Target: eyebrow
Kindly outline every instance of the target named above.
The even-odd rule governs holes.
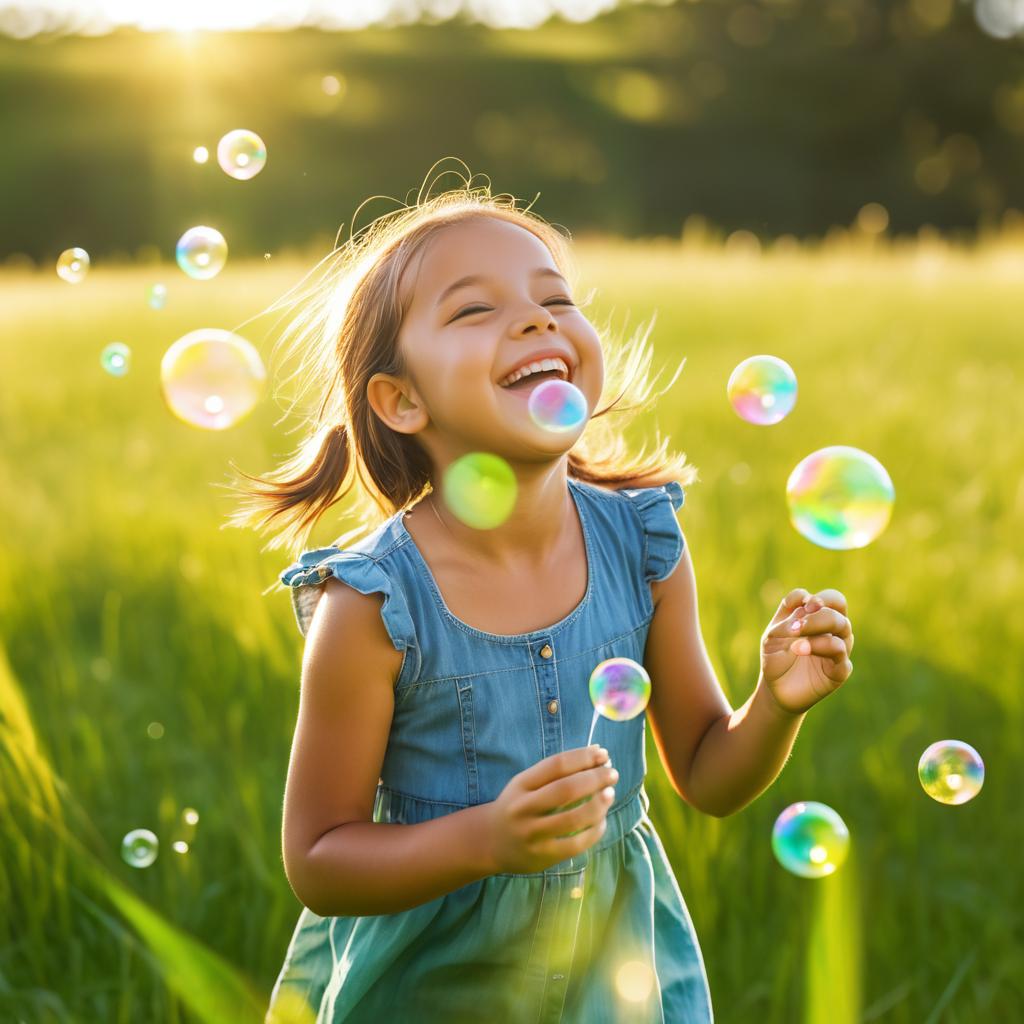
[[[454,282],[443,291],[437,301],[436,306],[440,306],[448,296],[458,289],[469,285],[483,282],[487,277],[480,275],[468,275]],[[555,277],[561,279],[568,287],[568,283],[560,272],[551,268],[537,268],[532,273],[532,277]]]

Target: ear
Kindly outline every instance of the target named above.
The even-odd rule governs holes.
[[[367,383],[367,398],[376,415],[388,426],[397,432],[409,434],[417,433],[428,424],[429,418],[415,391],[405,382],[393,376],[382,373],[375,373]]]

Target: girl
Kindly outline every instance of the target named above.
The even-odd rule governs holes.
[[[687,908],[647,811],[644,716],[597,726],[602,746],[583,747],[593,715],[587,680],[597,663],[616,656],[644,663],[653,682],[646,714],[667,776],[681,797],[712,816],[732,814],[760,794],[780,772],[806,711],[850,676],[853,637],[842,594],[795,589],[785,597],[761,639],[761,675],[748,702],[734,712],[722,692],[701,640],[693,567],[675,514],[696,471],[679,456],[632,457],[602,420],[627,392],[639,403],[648,398],[645,340],[610,353],[611,383],[629,382],[609,405],[601,337],[574,299],[566,240],[539,216],[467,184],[379,219],[338,253],[293,335],[319,392],[319,412],[308,446],[273,479],[257,477],[243,521],[287,521],[283,537],[304,548],[312,523],[359,482],[388,517],[359,542],[307,550],[283,574],[305,642],[298,716],[284,796],[283,867],[303,908],[272,995],[268,1022],[529,1022],[702,1024],[713,1019],[705,970]],[[439,499],[445,467],[471,451],[497,454],[513,469],[518,489],[513,512],[495,529],[475,531]],[[533,424],[525,400],[536,383],[556,374],[572,380],[594,412],[585,430],[556,435]],[[518,369],[545,361],[539,373],[510,384]]]

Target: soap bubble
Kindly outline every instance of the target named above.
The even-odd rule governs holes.
[[[849,848],[849,831],[838,813],[823,803],[807,801],[792,804],[779,815],[773,827],[772,840],[773,851],[780,864],[791,873],[808,878],[819,878],[833,873],[846,859]]]
[[[528,410],[533,421],[537,426],[554,433],[568,433],[578,429],[585,424],[588,413],[587,401],[581,390],[570,382],[557,379],[550,379],[543,381],[530,391],[528,399]]]
[[[444,473],[442,488],[446,507],[465,525],[478,529],[493,529],[505,521],[514,509],[517,493],[517,482],[514,472],[506,461],[498,455],[482,452],[473,452],[454,460]]]
[[[207,147],[201,145],[194,148],[193,153],[193,161],[198,164],[204,164],[208,161],[209,153]]]
[[[122,857],[128,865],[138,868],[144,868],[149,866],[155,861],[158,851],[158,839],[154,833],[146,829],[136,829],[129,832],[124,836],[121,849]]]
[[[596,711],[604,717],[614,721],[630,720],[643,712],[649,701],[651,690],[651,680],[643,666],[628,658],[618,657],[602,661],[592,672],[589,682],[590,697]]]
[[[978,752],[967,743],[956,740],[942,740],[931,744],[920,757],[918,767],[919,778],[926,793],[938,802],[953,805],[963,804],[977,795],[984,783],[984,764]]]
[[[780,422],[794,407],[797,395],[797,380],[794,372],[787,362],[770,355],[756,355],[744,360],[732,371],[727,386],[728,398],[735,411],[742,419],[757,425],[770,425]]]
[[[177,840],[171,845],[174,851],[180,854],[184,854],[188,852],[189,846],[187,842],[183,840]]]
[[[188,807],[183,810],[182,817],[186,824],[192,826],[196,825],[199,819],[199,814],[194,808]]]
[[[227,244],[222,234],[215,228],[200,225],[188,229],[179,239],[176,249],[176,259],[181,269],[189,276],[196,279],[209,279],[217,275],[224,266],[227,256]]]
[[[166,302],[167,293],[167,289],[165,285],[161,283],[155,283],[148,288],[147,293],[147,302],[149,306],[155,310],[159,310],[163,308]]]
[[[266,147],[259,135],[246,129],[235,129],[225,134],[218,143],[217,152],[218,163],[225,173],[238,180],[247,180],[252,178],[262,170],[266,162]]]
[[[884,466],[870,454],[850,446],[831,446],[814,452],[803,459],[793,470],[786,485],[786,493],[792,525],[806,538],[821,547],[844,550],[864,547],[880,535],[890,520],[894,499],[894,486]]]
[[[79,283],[85,278],[90,266],[90,257],[84,249],[75,247],[63,251],[58,258],[56,265],[56,271],[59,277],[70,283]]]
[[[101,365],[106,372],[114,376],[124,376],[129,370],[131,352],[129,347],[125,344],[120,342],[112,342],[102,349],[100,359]]]
[[[231,427],[249,413],[261,396],[267,373],[258,351],[244,338],[222,329],[199,328],[178,339],[166,350],[161,363],[161,382],[164,398],[170,410],[184,422],[203,429],[221,430]]]

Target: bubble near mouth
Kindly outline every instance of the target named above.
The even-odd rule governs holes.
[[[588,402],[581,390],[571,383],[558,379],[543,381],[529,392],[528,407],[531,418],[537,426],[547,431],[558,434],[573,432],[586,424],[589,413]]]

